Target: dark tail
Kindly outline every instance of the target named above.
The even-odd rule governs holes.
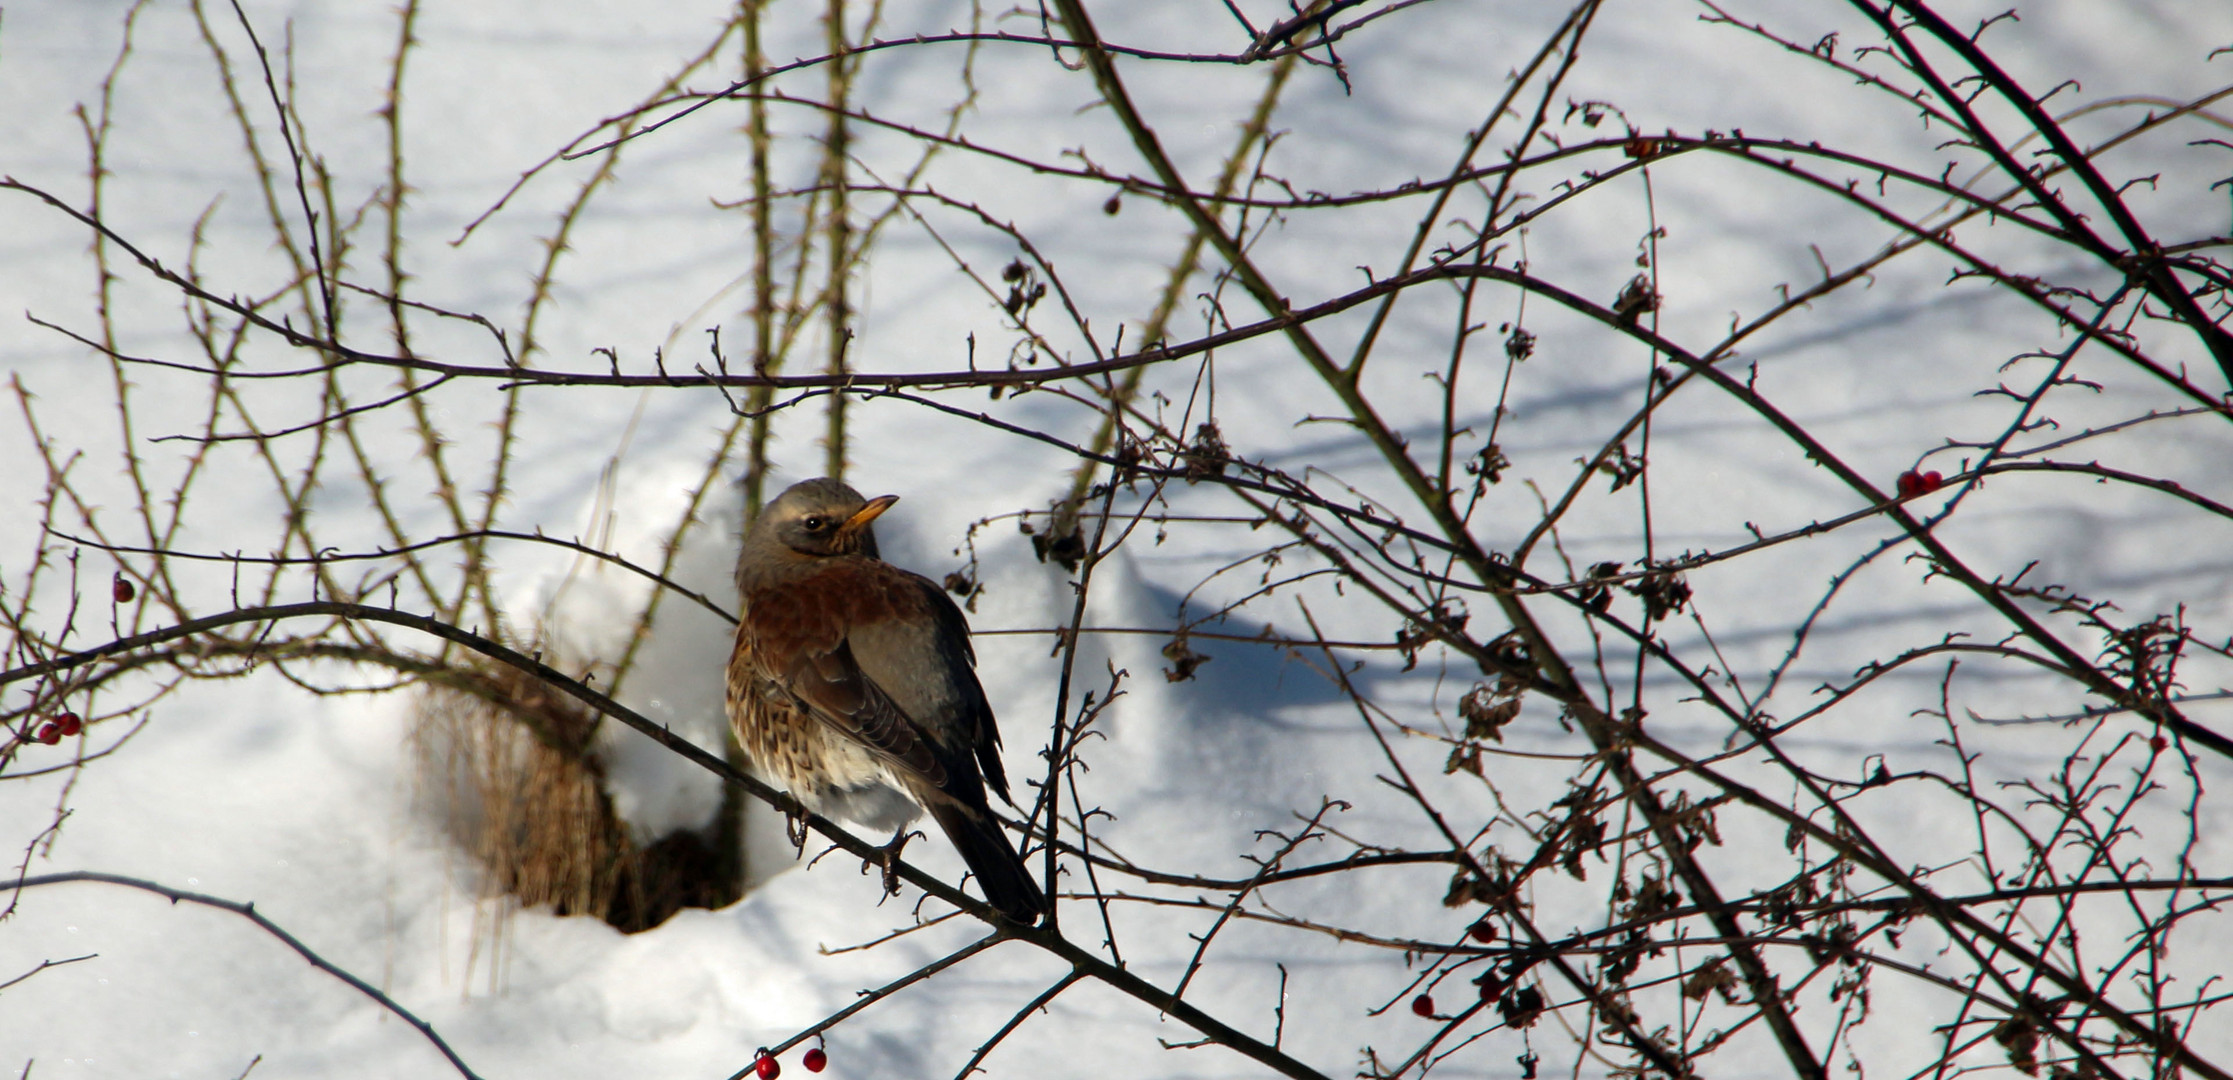
[[[972,871],[991,906],[1015,922],[1028,926],[1037,924],[1049,910],[1049,902],[1028,869],[996,824],[990,819],[956,802],[938,800],[928,808]]]

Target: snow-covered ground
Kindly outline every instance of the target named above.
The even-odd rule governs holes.
[[[879,902],[877,879],[842,854],[794,870],[768,821],[758,821],[752,894],[724,911],[689,910],[634,937],[483,896],[475,868],[414,788],[403,695],[315,696],[261,669],[248,678],[186,684],[113,757],[0,786],[0,847],[34,874],[93,869],[244,903],[430,1023],[479,1076],[726,1077],[773,1043],[982,933],[953,919],[869,949],[835,953],[915,921],[917,895]],[[61,884],[24,891],[0,927],[0,1067],[40,1077],[435,1076],[450,1070],[435,1047],[241,916],[111,885]],[[707,47],[727,5],[428,4],[401,101],[411,175],[404,259],[418,300],[507,322],[527,303],[544,238],[596,160],[544,171],[462,244],[452,245],[521,175]],[[1158,635],[1107,635],[1086,642],[1076,690],[1101,689],[1107,665],[1127,669],[1126,694],[1086,753],[1104,841],[1144,864],[1220,878],[1251,873],[1260,831],[1345,798],[1344,833],[1387,844],[1434,845],[1430,824],[1375,778],[1387,770],[1353,705],[1308,661],[1270,648],[1196,640],[1212,659],[1192,682],[1166,683]],[[283,288],[287,272],[196,14],[181,0],[10,5],[0,20],[0,172],[82,206],[87,134],[72,108],[97,116],[128,10],[139,13],[113,95],[103,220],[174,269],[193,262],[214,293],[261,295]],[[1928,254],[1884,268],[1743,346],[1757,388],[1882,488],[1948,439],[1992,439],[2013,414],[1978,395],[2014,354],[2067,346],[2051,323],[2002,292],[1945,282],[1949,263]],[[679,372],[705,357],[705,327],[745,341],[746,194],[740,107],[716,104],[636,142],[572,233],[537,329],[540,366],[599,372],[608,346],[632,372],[659,348]],[[1648,205],[1640,182],[1608,184],[1525,238],[1532,271],[1608,303],[1638,269],[1639,242],[1656,223],[1662,334],[1699,345],[1896,234],[1830,196],[1705,154],[1655,167]],[[1566,12],[1555,5],[1445,0],[1406,9],[1345,39],[1346,86],[1323,68],[1300,69],[1272,124],[1268,169],[1297,193],[1391,189],[1450,169],[1463,138]],[[1620,0],[1599,13],[1555,110],[1610,101],[1621,113],[1589,129],[1577,114],[1552,130],[1593,139],[1633,129],[1745,131],[1894,160],[1931,175],[1947,157],[1897,102],[1670,0]],[[2204,642],[2233,634],[2233,523],[2134,488],[2067,478],[1999,477],[1939,534],[1986,575],[2034,577],[2115,602],[2134,623],[2181,608]],[[729,412],[704,392],[528,389],[498,527],[588,537],[654,563]],[[137,512],[108,363],[20,313],[87,332],[97,278],[80,223],[19,191],[0,191],[0,362],[29,396],[47,439],[84,454],[71,478],[118,536]],[[2024,3],[1983,39],[2095,140],[2233,81],[2233,4]],[[1238,922],[1221,932],[1187,999],[1333,1077],[1402,1056],[1425,1035],[1403,1005],[1368,1016],[1405,991],[1403,959],[1325,937]],[[972,521],[1035,508],[1064,495],[1073,463],[1045,446],[898,400],[853,404],[850,478],[905,499],[878,524],[887,559],[941,577],[959,566]],[[1032,239],[1106,347],[1123,323],[1136,335],[1188,233],[1185,219],[1150,196],[1103,212],[1112,189],[947,150],[922,182]],[[1855,499],[1755,416],[1702,390],[1654,421],[1653,540],[1661,552],[1728,546],[1855,510]],[[1636,405],[1649,358],[1586,321],[1530,300],[1527,323],[1541,336],[1514,384],[1501,440],[1514,465],[1474,519],[1476,536],[1508,551],[1541,513],[1531,481],[1553,500]],[[399,32],[394,4],[245,3],[247,18],[276,51],[289,42],[292,100],[349,216],[386,178],[386,131],[377,112]],[[832,1076],[949,1077],[1023,1004],[1066,973],[1060,960],[1012,942],[847,1020],[828,1034]],[[857,280],[860,371],[936,371],[997,365],[1014,334],[949,255],[910,221],[895,219]],[[1415,512],[1335,401],[1271,339],[1216,356],[1217,421],[1236,454]],[[1057,706],[1046,628],[1068,622],[1067,577],[1000,521],[974,534],[985,589],[972,617],[1012,776],[1033,777]],[[1868,661],[1964,631],[1990,642],[2007,632],[1972,598],[1894,554],[1865,568],[1824,612],[1768,710],[1789,719]],[[1881,521],[1702,569],[1690,575],[1715,661],[1757,694],[1832,576],[1895,533]],[[992,1076],[1261,1075],[1261,1066],[1218,1048],[1169,1049],[1199,1035],[1088,980],[1067,991],[986,1060]],[[986,44],[974,59],[975,106],[962,129],[974,145],[1147,175],[1091,81],[1039,46]],[[1253,587],[1256,573],[1202,578],[1271,542],[1242,526],[1150,526],[1097,571],[1088,624],[1168,629]],[[1296,307],[1353,289],[1400,261],[1423,206],[1292,209],[1255,251]],[[1893,769],[1952,768],[1937,708],[1942,667],[1916,668],[1790,739],[1810,763],[1858,780],[1868,754]],[[1180,168],[1208,187],[1263,80],[1263,68],[1126,59],[1119,66]],[[2070,712],[2087,704],[2067,683],[1979,660],[1951,700],[1982,784],[2045,775],[2083,732],[1967,721]],[[2162,174],[2130,196],[2156,234],[2177,241],[2227,233],[2231,130],[2198,117],[2108,157],[2119,179]],[[717,749],[726,630],[718,618],[670,604],[622,698]],[[1446,866],[1283,885],[1284,911],[1397,937],[1454,940]],[[1434,438],[1455,317],[1447,291],[1398,309],[1364,385],[1389,422],[1421,444]],[[191,551],[269,550],[281,542],[271,474],[239,444],[216,449],[173,545]],[[2202,414],[2120,433],[2077,455],[2233,501],[2225,421]],[[646,834],[705,820],[718,800],[714,782],[645,739],[608,734],[618,806]],[[855,92],[877,116],[934,130],[961,94],[958,43],[866,55]],[[2203,752],[2195,843],[2181,852],[2175,806],[2144,822],[2155,871],[2233,872],[2233,766]],[[162,489],[185,468],[190,444],[149,439],[201,430],[208,401],[197,376],[132,371],[133,437]],[[1407,723],[1440,730],[1471,681],[1471,662],[1427,650],[1414,671],[1385,651],[1351,676]],[[1223,4],[1096,5],[1101,34],[1148,50],[1237,50],[1246,44]],[[43,541],[35,508],[47,481],[23,422],[0,422],[0,579],[13,591]],[[1953,998],[1877,986],[1876,1014],[1854,1043],[1896,1071],[1936,1055]],[[2062,434],[2188,403],[2095,350],[2074,371],[2102,391],[2053,399]],[[1111,910],[1134,973],[1170,987],[1214,915],[1120,903]],[[552,608],[555,631],[583,655],[615,649],[642,588],[623,574],[593,571]],[[176,294],[112,251],[126,354],[178,357],[188,346]],[[1971,818],[1923,798],[1868,807],[1898,858],[1956,862],[1975,845]],[[1635,496],[1595,483],[1560,538],[1576,566],[1638,556]],[[1966,226],[1963,236],[2006,266],[2100,289],[2117,281],[2068,251],[2009,226]],[[497,584],[514,617],[532,622],[575,568],[573,555],[529,544],[498,547]],[[413,535],[440,535],[444,512],[401,417],[375,422]],[[738,505],[732,490],[704,509],[676,577],[723,602]],[[485,382],[429,397],[453,462],[483,461],[499,395]],[[1051,394],[940,399],[1083,443],[1097,417]],[[363,493],[340,476],[308,498],[326,542],[367,550],[387,541]],[[1747,880],[1785,862],[1782,827],[1734,816],[1705,859]],[[1443,767],[1447,747],[1398,742],[1411,773],[1466,821],[1496,812],[1491,790]],[[1755,3],[1739,14],[1810,42],[1871,41],[1849,8]],[[1653,733],[1710,754],[1728,726],[1652,671]],[[1562,795],[1570,764],[1491,758],[1496,795],[1531,811]],[[994,280],[1016,245],[952,208],[924,211],[972,269]],[[1358,597],[1309,592],[1329,638],[1386,641],[1400,626]],[[778,417],[779,482],[814,475],[823,459],[818,409]],[[85,551],[78,648],[108,637],[112,557]],[[250,47],[231,10],[205,6],[259,125],[271,123]],[[486,334],[428,317],[414,324],[421,355],[496,363]],[[771,6],[775,60],[822,53],[820,8]],[[1507,735],[1504,750],[1574,755],[1589,751],[1538,704]],[[2185,979],[2233,970],[2233,934],[2184,932],[2171,963]],[[968,26],[959,3],[892,4],[879,35],[889,39]],[[864,129],[852,148],[865,173],[895,181],[920,150],[912,138]],[[2184,332],[2145,325],[2149,346],[2202,387],[2225,389],[2207,354]],[[1441,1066],[1462,1076],[1513,1075],[1520,1037],[1503,1033]],[[269,428],[318,415],[307,387],[249,386]],[[230,607],[227,569],[179,568],[182,593],[204,615]],[[10,773],[94,752],[127,723],[99,725],[82,747],[27,745]],[[1545,1075],[1596,1074],[1562,1033],[1534,1033]],[[1495,396],[1489,367],[1471,369],[1457,424],[1485,431]],[[1306,630],[1286,599],[1242,610],[1221,629]],[[1173,508],[1245,514],[1213,487],[1172,489]],[[1185,406],[1198,368],[1157,368],[1147,387]],[[1604,921],[1536,895],[1537,919],[1555,931]],[[2190,1043],[2215,1061],[2233,1060],[2233,1038],[2205,1019]],[[1076,359],[1088,351],[1045,302],[1034,324]],[[1368,306],[1316,326],[1344,357]],[[941,839],[907,851],[951,881],[961,865]],[[388,348],[377,305],[351,310],[363,348]],[[50,576],[35,624],[58,633],[68,598]],[[1786,1074],[1783,1062],[1717,1060],[1713,1075]],[[2189,692],[2233,682],[2205,655],[2189,667]],[[1094,945],[1100,913],[1064,909],[1071,937]],[[2198,702],[2189,715],[2233,732],[2233,707]],[[820,113],[776,110],[789,133],[819,131]],[[1687,656],[1706,648],[1693,623],[1664,631]],[[1490,330],[1514,317],[1507,294],[1475,313]],[[1172,336],[1203,329],[1198,300],[1181,303]],[[818,68],[777,84],[799,98],[824,86]],[[988,11],[988,27],[1023,34],[1038,20]],[[724,86],[736,67],[734,40],[717,70],[688,81]],[[1919,966],[1942,944],[1919,932],[1902,955]],[[1947,5],[1966,27],[2005,5]],[[377,283],[374,252],[353,254],[357,279]],[[307,362],[266,342],[250,361]],[[1285,5],[1242,4],[1260,27]]]

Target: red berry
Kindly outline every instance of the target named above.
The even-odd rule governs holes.
[[[2165,750],[2168,745],[2168,741],[2163,735],[2155,735],[2150,738],[2149,743],[2152,750],[2159,752]]]
[[[1431,1018],[1435,1013],[1435,1004],[1430,994],[1420,994],[1411,1002],[1411,1008],[1415,1015],[1425,1018]]]
[[[35,736],[38,742],[50,745],[58,743],[62,737],[58,725],[52,722],[43,723],[37,730]]]
[[[803,1056],[802,1063],[808,1071],[818,1073],[824,1070],[827,1064],[827,1055],[820,1047],[808,1049]]]
[[[1921,479],[1914,471],[1903,471],[1896,479],[1895,485],[1897,494],[1902,499],[1911,498],[1921,494]]]
[[[136,595],[136,590],[132,582],[125,578],[120,571],[112,577],[112,598],[119,604],[132,602]]]
[[[780,1075],[780,1065],[775,1057],[764,1052],[756,1061],[754,1069],[759,1080],[773,1080]]]
[[[1486,943],[1494,941],[1497,936],[1498,932],[1495,926],[1487,920],[1478,921],[1469,928],[1468,933],[1471,938],[1477,942]]]
[[[1478,980],[1481,1000],[1485,1002],[1493,1002],[1501,996],[1504,987],[1501,981],[1492,972],[1485,975]]]
[[[1938,490],[1944,483],[1944,478],[1940,472],[1933,470],[1921,474],[1918,478],[1918,483],[1921,493],[1927,493]]]
[[[55,718],[54,723],[63,737],[76,736],[82,729],[83,723],[81,718],[76,714],[71,712],[65,712]]]

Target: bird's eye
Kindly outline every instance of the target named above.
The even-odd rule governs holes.
[[[804,519],[803,526],[809,531],[821,531],[828,523],[827,519],[817,514]]]

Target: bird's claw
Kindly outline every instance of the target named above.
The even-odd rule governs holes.
[[[795,847],[795,857],[802,857],[808,836],[808,831],[805,813],[801,812],[785,812],[786,838]]]
[[[902,826],[891,841],[877,849],[877,856],[873,861],[880,866],[883,886],[886,896],[898,896],[900,891],[897,870],[901,854],[908,841],[916,834]]]

